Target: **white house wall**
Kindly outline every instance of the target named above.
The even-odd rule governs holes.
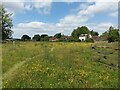
[[[79,37],[80,40],[83,41],[81,40],[86,40],[86,37]]]

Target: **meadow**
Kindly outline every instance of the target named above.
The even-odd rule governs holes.
[[[2,45],[2,82],[3,80],[2,87],[5,88],[118,88],[119,78],[118,76],[119,70],[117,66],[118,64],[118,50],[115,49],[118,48],[118,43],[111,43],[113,44],[105,43],[95,43],[75,42],[15,42],[15,44],[11,43],[6,43]],[[102,46],[108,46],[112,48],[102,48]],[[90,48],[94,45],[95,49]]]

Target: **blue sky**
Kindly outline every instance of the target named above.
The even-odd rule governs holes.
[[[93,1],[95,2],[68,2],[70,1],[62,2],[51,2],[53,1],[45,2],[25,2],[22,0],[21,2],[20,0],[17,2],[3,2],[4,7],[5,7],[8,12],[13,13],[12,17],[13,21],[13,25],[14,25],[12,29],[14,32],[13,37],[16,38],[22,38],[20,37],[24,34],[27,34],[32,37],[36,34],[41,34],[45,33],[49,35],[53,35],[60,32],[61,33],[66,35],[70,35],[73,30],[79,26],[83,26],[85,25],[91,30],[93,30],[99,32],[100,34],[107,30],[111,25],[115,27],[119,26],[118,25],[118,2],[100,2],[96,0]]]

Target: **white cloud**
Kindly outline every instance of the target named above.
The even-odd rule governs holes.
[[[52,1],[62,2],[66,2],[70,3],[75,2],[97,2],[95,1],[100,2],[119,2],[119,0],[54,0]]]
[[[118,3],[116,2],[102,2],[96,1],[95,4],[91,5],[86,9],[82,10],[79,11],[79,15],[80,14],[90,15],[93,16],[98,13],[111,11],[119,9],[118,8]],[[111,7],[112,7],[112,8],[111,9]]]
[[[62,32],[61,33],[66,35],[70,35],[73,30],[73,29],[78,28],[75,26],[79,26],[80,25],[80,26],[85,25],[91,30],[93,30],[99,32],[99,34],[101,34],[109,29],[110,26],[114,26],[116,28],[118,27],[116,26],[110,22],[105,22],[99,23],[95,24],[97,23],[84,24],[80,23],[82,24],[76,24],[77,25],[73,24],[61,24],[60,22],[55,24],[50,24],[41,22],[33,21],[35,22],[23,23],[19,23],[13,30],[14,32],[13,37],[15,37],[20,38],[22,35],[27,34],[31,36],[32,38],[33,36],[33,35],[37,34],[41,34],[45,33],[50,35],[54,35],[56,33]]]
[[[72,4],[74,2],[86,2],[87,0],[82,1],[84,0],[58,0],[57,2],[61,1],[59,2],[65,2],[69,4]]]
[[[116,5],[119,5],[115,2],[110,2],[108,3],[96,1],[95,4],[92,4],[84,6],[81,9],[79,6],[75,13],[68,15],[67,15],[59,20],[57,23],[52,24],[41,22],[34,21],[34,22],[25,23],[21,23],[19,24],[13,29],[15,33],[14,35],[20,37],[24,34],[28,34],[28,35],[32,36],[36,33],[40,33],[38,34],[44,33],[48,33],[50,35],[54,35],[56,33],[60,32],[66,35],[70,35],[74,28],[77,28],[78,26],[87,25],[87,22],[90,18],[99,13],[107,12],[109,14],[110,12],[114,12],[116,11],[118,6]],[[108,22],[99,22],[98,24],[93,24],[87,26],[90,27],[91,31],[92,29],[99,32],[100,33],[104,32],[104,31],[108,30],[109,26],[115,26],[112,23]],[[49,8],[51,7],[51,3],[34,3],[34,6],[33,7],[29,6],[27,7],[28,9],[31,8],[36,8],[42,12],[40,12],[38,13],[45,13],[49,14],[46,12],[50,10],[45,10],[45,12],[43,9],[45,8]],[[41,11],[41,9],[43,10],[44,11]],[[19,34],[19,35],[17,34],[18,32]]]
[[[7,10],[15,13],[15,12],[19,11],[20,12],[24,10],[25,8],[24,7],[24,3],[20,2],[21,3],[16,2],[12,3],[14,2],[6,2],[2,3]]]
[[[34,10],[32,9],[37,10],[38,13],[41,14],[45,14],[45,15],[50,13],[51,8],[52,0],[43,0],[45,1],[41,0],[35,0],[31,2],[25,2],[25,0],[15,0],[17,1],[13,0],[11,2],[6,0],[7,1],[5,1],[2,3],[8,11],[11,11],[15,13],[13,14],[20,12],[25,12],[26,10],[30,11],[28,10]]]
[[[34,4],[34,8],[36,8],[39,13],[42,14],[49,14],[51,9],[51,3],[49,2],[41,2],[43,3],[38,2],[40,3],[36,2]]]
[[[97,25],[99,26],[96,27],[103,29],[106,29],[111,26],[113,26],[113,24],[109,22],[105,23],[101,23]]]
[[[119,2],[119,0],[86,0],[89,2]]]
[[[36,33],[40,34],[43,33],[54,32],[56,32],[52,30],[55,30],[55,27],[51,24],[40,22],[33,21],[35,22],[23,23],[19,23],[14,29],[13,27],[14,35],[12,36],[17,37],[21,37],[21,35],[26,34],[30,35],[31,36],[32,36]],[[57,30],[57,29],[56,28],[56,30]]]
[[[53,0],[0,0],[2,2],[51,2]]]
[[[115,12],[108,14],[113,17],[118,17],[118,11],[115,11]]]
[[[112,26],[116,28],[118,27],[113,24],[114,23],[108,22],[103,22],[101,23],[92,23],[88,24],[88,27],[92,30],[99,32],[99,34],[101,34],[109,29],[110,26]]]

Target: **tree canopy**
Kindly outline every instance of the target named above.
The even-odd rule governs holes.
[[[108,42],[114,42],[119,40],[119,29],[113,28],[115,27],[110,26],[108,31],[104,31],[106,32],[102,33],[101,38],[102,36],[103,40],[108,40]]]
[[[81,26],[83,27],[78,27],[76,30],[75,28],[71,34],[73,37],[77,39],[81,34],[89,34],[90,33],[89,29],[85,26]]]
[[[0,7],[0,32],[3,32],[1,33],[2,35],[2,40],[6,39],[11,38],[13,31],[11,29],[13,25],[12,22],[11,16],[12,14],[7,12],[3,6],[1,4]]]
[[[111,26],[109,29],[108,40],[108,42],[113,42],[118,41],[119,37],[119,29],[116,29]]]
[[[36,35],[34,35],[33,40],[38,41],[40,41],[40,35],[38,34]]]
[[[49,36],[46,34],[42,34],[41,37],[41,41],[49,41]]]
[[[61,33],[58,33],[54,35],[54,37],[59,38],[61,38],[62,34],[61,36]]]
[[[108,34],[110,34],[106,31],[103,33],[102,34],[100,37],[101,37],[103,41],[106,41],[108,38]]]
[[[47,37],[45,36],[49,36],[46,34],[42,34],[41,37],[42,38]]]
[[[21,38],[22,41],[26,41],[31,39],[32,38],[27,35],[23,35]]]
[[[92,30],[91,32],[90,30],[90,34],[93,36],[98,36],[99,34],[99,33]]]

